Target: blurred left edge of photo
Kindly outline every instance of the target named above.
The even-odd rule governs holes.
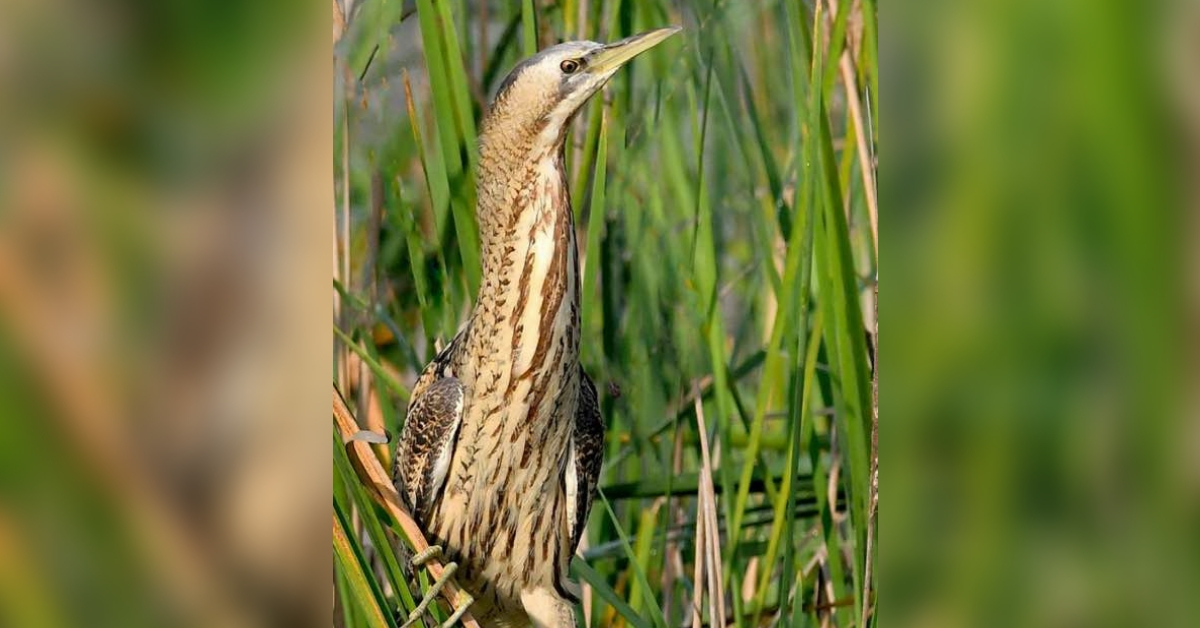
[[[330,11],[322,2],[207,3],[198,1],[90,4],[54,0],[0,5],[0,260],[0,626],[247,626],[324,624],[332,611],[332,562],[328,547],[332,465],[324,407],[331,351],[329,294],[334,226],[328,217],[333,200]]]

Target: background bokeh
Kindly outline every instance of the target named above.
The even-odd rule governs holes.
[[[318,3],[100,2],[0,2],[0,626],[208,626],[295,625],[328,617],[330,560],[327,551],[330,475],[323,388],[328,383],[330,143],[328,8]]]
[[[882,281],[881,596],[886,615],[910,626],[1189,626],[1200,622],[1200,448],[1195,361],[1197,134],[1200,117],[1200,14],[1195,3],[1175,2],[934,2],[881,8],[882,116],[890,141],[881,152],[881,226],[888,271]]]

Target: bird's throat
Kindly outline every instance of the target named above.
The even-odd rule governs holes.
[[[488,348],[492,359],[509,367],[512,378],[529,377],[551,365],[569,361],[572,365],[578,360],[579,267],[572,212],[562,164],[562,154],[559,150],[528,162],[515,183],[511,178],[504,190],[480,190],[479,214],[483,257],[483,279],[472,322],[472,336],[479,337],[480,349]]]

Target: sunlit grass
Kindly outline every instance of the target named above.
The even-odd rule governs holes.
[[[464,320],[479,280],[477,232],[473,223],[475,136],[485,97],[519,58],[572,32],[607,41],[672,23],[686,31],[624,69],[579,118],[567,150],[584,273],[582,361],[599,386],[608,430],[606,464],[584,551],[572,571],[592,591],[586,598],[591,625],[814,625],[833,614],[839,626],[862,625],[869,513],[871,367],[864,316],[877,269],[867,189],[873,187],[873,154],[861,161],[856,151],[877,139],[874,4],[604,2],[489,6],[488,42],[482,42],[474,3],[421,0],[401,24],[401,3],[364,0],[338,50],[348,69],[338,80],[335,176],[350,194],[335,212],[347,218],[349,247],[333,265],[341,304],[334,376],[363,427],[399,434],[409,388],[420,368]],[[335,470],[337,623],[372,626],[406,615],[413,602],[384,531],[395,524],[362,490],[352,465],[341,455]],[[856,117],[848,104],[847,81],[862,104]],[[373,449],[390,469],[390,445]]]

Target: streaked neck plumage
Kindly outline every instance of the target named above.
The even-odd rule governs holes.
[[[578,361],[579,267],[572,213],[563,160],[563,137],[569,120],[559,118],[552,112],[537,117],[502,106],[485,120],[481,137],[476,211],[482,248],[483,280],[473,316],[473,336],[486,335],[479,346],[497,358],[511,350],[513,376],[519,376],[549,359]]]

